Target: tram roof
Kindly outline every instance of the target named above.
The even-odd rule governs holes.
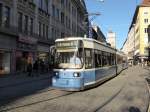
[[[105,46],[114,50],[118,50],[114,48],[113,49],[110,45],[109,47],[106,43],[103,43],[92,38],[88,38],[78,37],[65,37],[67,38],[60,39],[56,39],[55,43],[56,42],[66,41],[77,40],[89,41],[93,42],[98,43]]]

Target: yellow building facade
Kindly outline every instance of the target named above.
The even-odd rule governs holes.
[[[130,30],[132,26],[134,29],[134,43],[133,41],[134,47],[134,55],[139,58],[142,59],[147,59],[148,57],[148,26],[150,23],[150,5],[140,4],[142,5],[137,6],[133,19],[131,26],[129,30]]]
[[[139,19],[139,38],[138,36],[139,40],[140,54],[144,56],[147,56],[148,54],[148,49],[147,51],[148,43],[148,26],[150,23],[150,7],[147,7],[143,6],[145,7],[140,7],[139,12],[139,17],[138,15]]]

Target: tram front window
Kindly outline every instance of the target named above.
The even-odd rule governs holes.
[[[73,50],[75,51],[68,51],[70,50],[63,52],[59,52],[58,50],[56,58],[56,64],[57,66],[55,67],[60,68],[67,69],[76,68],[77,69],[82,68],[83,62],[83,58],[82,54],[83,54],[81,49],[80,49],[77,51]]]

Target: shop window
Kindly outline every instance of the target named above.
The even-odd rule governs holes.
[[[59,16],[59,9],[55,10],[58,11],[56,13],[57,17],[58,21],[60,17]]]
[[[63,12],[61,12],[61,23],[65,24],[64,23],[64,19],[65,17]]]
[[[4,52],[5,51],[1,52],[0,53],[0,75],[5,74],[9,74],[10,72],[10,53]]]
[[[0,2],[0,27],[2,23],[2,4]]]
[[[10,25],[10,8],[6,6],[5,5],[4,14],[4,25],[5,27],[9,27]]]
[[[18,12],[18,28],[19,32],[22,32],[22,28],[23,18],[23,14],[20,12]]]
[[[52,5],[52,16],[55,17],[55,7],[56,6]]]
[[[30,18],[30,35],[33,35],[33,18]]]
[[[42,9],[42,6],[43,2],[42,1],[44,0],[39,0],[39,8]]]
[[[45,24],[43,24],[43,37],[45,37]]]
[[[41,36],[41,22],[39,22],[39,36]]]
[[[28,33],[28,17],[29,16],[25,15],[24,20],[24,32],[27,33]]]
[[[46,29],[46,38],[48,39],[49,38],[48,35],[48,30],[49,28],[47,24]]]

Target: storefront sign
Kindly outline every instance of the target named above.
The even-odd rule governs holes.
[[[21,42],[18,42],[17,45],[18,48],[25,50],[36,50],[36,45],[34,44],[29,44]]]
[[[19,41],[22,42],[30,44],[36,44],[37,43],[37,39],[32,37],[26,36],[22,36],[24,35],[19,34]]]

